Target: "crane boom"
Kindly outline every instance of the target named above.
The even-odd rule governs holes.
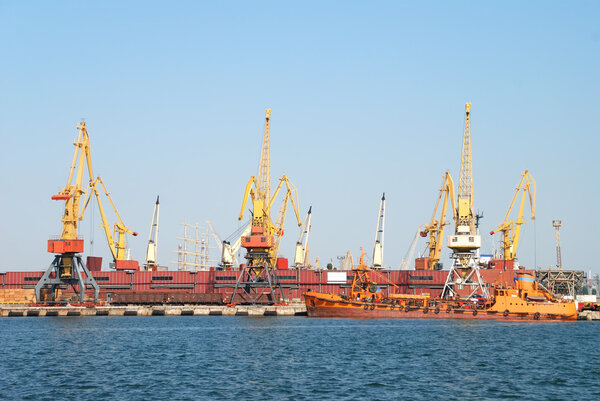
[[[138,233],[130,230],[124,223],[101,177],[97,177],[90,184],[86,193],[89,193],[85,206],[82,212],[85,212],[93,194],[95,195],[100,212],[104,230],[111,253],[113,257],[114,269],[135,270],[139,269],[139,265],[137,261],[131,261],[127,260],[125,238],[126,233],[137,237]],[[118,221],[114,223],[114,228],[112,234],[109,226],[98,189],[98,183],[102,187],[104,194],[108,200]]]
[[[270,160],[270,121],[271,109],[266,109],[265,126],[261,151],[261,157],[260,161],[257,186],[259,193],[259,197],[264,200],[265,204],[269,204],[271,191],[270,188],[271,169]]]
[[[469,226],[469,234],[475,234],[473,186],[472,158],[471,145],[470,113],[471,103],[465,103],[466,110],[461,162],[461,166],[459,186],[458,197],[457,222],[457,226]]]
[[[417,229],[410,246],[405,256],[401,261],[400,271],[401,270],[409,270],[409,264],[412,259],[416,249],[417,241],[420,235],[422,227],[422,225],[417,228]]]
[[[434,270],[439,262],[441,255],[444,231],[445,227],[448,223],[446,221],[446,214],[449,199],[452,204],[452,212],[456,209],[454,197],[454,182],[448,170],[444,175],[443,181],[439,191],[439,194],[430,223],[426,225],[421,233],[422,238],[429,235],[429,241],[427,247],[429,251],[428,253],[427,270]],[[439,220],[436,219],[438,210],[441,203],[441,212]]]
[[[146,270],[153,271],[158,266],[157,257],[158,244],[159,222],[159,195],[157,197],[153,212],[153,216],[150,231],[146,255]]]
[[[81,197],[85,192],[82,188],[84,171],[86,164],[90,183],[92,181],[93,173],[91,161],[90,141],[85,122],[81,122],[77,127],[78,131],[78,139],[73,143],[76,148],[73,158],[66,187],[57,195],[53,195],[52,200],[65,200],[65,208],[64,215],[62,219],[63,225],[61,239],[78,239],[78,234],[77,230],[78,223],[83,217],[83,213],[79,214]],[[78,252],[84,252],[82,246]],[[75,182],[72,181],[75,174]]]
[[[375,235],[373,255],[373,268],[381,268],[383,264],[384,237],[385,210],[385,193],[383,193],[380,204],[377,227]]]
[[[308,255],[308,241],[309,235],[311,228],[311,224],[312,206],[310,206],[306,217],[304,222],[302,226],[301,233],[298,240],[296,244],[296,248],[294,260],[294,264],[297,269],[304,268],[309,264]]]
[[[522,175],[519,185],[518,185],[504,220],[495,231],[491,231],[490,236],[500,231],[502,234],[502,259],[506,261],[512,261],[516,259],[516,254],[519,243],[521,227],[525,222],[523,218],[524,205],[526,201],[526,195],[528,195],[531,212],[531,220],[535,220],[535,205],[536,185],[535,181],[528,171],[529,170],[525,170]],[[516,221],[509,220],[511,212],[520,192],[521,192],[521,198]]]

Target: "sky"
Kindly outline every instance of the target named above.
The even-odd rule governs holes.
[[[418,227],[430,220],[444,172],[448,169],[458,184],[465,106],[470,101],[475,207],[481,213],[482,254],[499,248],[500,235],[489,235],[503,220],[523,171],[527,169],[537,182],[536,221],[527,219],[517,253],[521,266],[545,268],[556,264],[554,219],[560,219],[563,267],[600,273],[594,243],[600,222],[597,209],[600,90],[600,3],[594,1],[420,2],[408,1],[206,2],[184,1],[0,1],[0,136],[1,140],[0,181],[3,195],[0,199],[0,271],[46,270],[53,257],[45,251],[47,238],[60,234],[63,204],[49,199],[66,185],[79,122],[85,119],[90,137],[94,174],[103,178],[126,225],[141,234],[128,240],[133,259],[144,260],[156,195],[161,199],[158,261],[174,270],[184,221],[204,225],[209,219],[222,239],[228,238],[243,224],[237,220],[246,183],[258,170],[266,107],[271,109],[271,146],[272,186],[285,173],[298,189],[301,220],[312,205],[312,224],[309,245],[312,262],[318,256],[322,266],[350,251],[357,260],[361,246],[371,258],[381,195],[387,194],[384,266],[397,268],[407,254]],[[88,211],[78,229],[86,241],[84,255],[103,256],[106,270],[110,255],[97,212]],[[290,208],[280,252],[291,259],[300,232]],[[424,250],[425,242],[420,238],[413,258]],[[450,266],[449,252],[445,248],[441,262]]]

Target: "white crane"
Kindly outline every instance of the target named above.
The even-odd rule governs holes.
[[[240,235],[237,236],[237,240],[232,244],[226,240],[221,240],[210,221],[206,221],[211,230],[213,236],[221,254],[221,266],[225,268],[230,267],[238,267],[239,265],[236,255],[241,246],[241,238],[250,234],[251,226],[250,222],[247,223],[244,228]]]
[[[147,271],[155,271],[158,265],[157,258],[158,241],[159,223],[159,196],[157,196],[156,202],[154,207],[153,216],[150,232],[147,248],[146,257],[146,262],[145,267]]]
[[[308,212],[302,228],[300,236],[296,244],[296,247],[294,261],[295,268],[299,269],[301,268],[305,268],[311,263],[308,259],[308,240],[311,227],[311,223],[312,205]]]
[[[373,268],[380,269],[382,268],[383,261],[384,239],[384,233],[385,211],[385,193],[383,193],[380,204],[379,214],[374,246],[373,257]]]
[[[400,270],[409,270],[410,266],[409,265],[410,261],[413,260],[414,253],[416,248],[417,241],[420,235],[423,226],[421,225],[420,225],[417,230],[414,237],[412,242],[404,258],[402,259],[401,264]]]

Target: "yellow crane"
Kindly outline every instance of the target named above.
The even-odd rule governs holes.
[[[456,206],[454,211],[455,229],[454,234],[448,237],[448,246],[452,251],[452,266],[447,277],[441,297],[451,297],[460,296],[455,288],[470,288],[470,294],[465,294],[469,297],[477,293],[487,298],[489,296],[489,292],[481,277],[479,269],[479,249],[481,245],[481,238],[477,231],[476,224],[476,217],[474,211],[474,199],[471,138],[471,103],[466,102],[465,107],[465,120],[462,147],[460,175]]]
[[[78,224],[83,218],[83,210],[80,214],[81,196],[85,193],[83,189],[83,178],[86,165],[90,183],[93,176],[90,146],[90,141],[85,122],[81,122],[77,127],[78,131],[78,137],[74,144],[75,150],[66,186],[57,194],[52,196],[52,200],[65,201],[64,212],[62,219],[62,230],[60,238],[48,240],[48,252],[55,254],[54,260],[35,286],[36,300],[41,303],[41,290],[50,285],[50,301],[55,302],[56,288],[60,285],[70,285],[79,296],[80,302],[84,302],[86,286],[90,285],[94,291],[94,303],[98,299],[99,287],[91,274],[80,258],[84,248],[83,239],[78,236]]]
[[[84,213],[88,206],[93,194],[95,195],[101,216],[103,227],[113,259],[112,267],[118,270],[139,270],[139,265],[138,261],[132,260],[127,260],[126,253],[126,239],[125,234],[130,234],[134,236],[139,234],[130,230],[124,223],[102,179],[98,176],[90,183],[86,192],[88,194],[86,203],[82,213]],[[111,206],[118,221],[114,223],[114,228],[112,232],[106,216],[98,189],[98,183],[102,187],[103,191]]]
[[[456,209],[454,198],[454,182],[449,172],[445,172],[443,182],[439,191],[439,195],[435,205],[433,214],[430,222],[426,225],[421,233],[422,238],[429,235],[429,241],[427,245],[428,251],[428,257],[426,261],[426,270],[433,270],[437,268],[441,255],[443,241],[444,229],[447,224],[446,219],[447,208],[449,199],[451,200],[453,213]],[[440,211],[440,216],[439,220],[436,219],[439,209]]]
[[[502,261],[513,263],[516,258],[516,253],[519,243],[521,227],[525,222],[523,219],[524,206],[526,201],[526,194],[528,198],[531,210],[531,220],[535,220],[535,207],[536,185],[535,180],[526,169],[522,174],[520,182],[516,189],[515,193],[504,220],[495,231],[491,231],[490,235],[500,232],[502,233]],[[516,220],[509,219],[514,205],[519,195],[521,192],[521,199]]]
[[[299,227],[302,224],[299,217],[297,193],[296,189],[286,175],[282,176],[275,191],[271,195],[270,134],[270,122],[271,110],[266,108],[265,126],[259,167],[258,178],[251,176],[245,188],[240,214],[238,220],[242,220],[249,197],[252,203],[252,217],[250,235],[242,236],[242,246],[247,249],[247,262],[238,278],[230,301],[234,302],[236,295],[240,295],[240,301],[252,303],[263,302],[275,303],[279,301],[283,296],[281,287],[274,272],[278,255],[280,241],[283,234],[283,229],[288,201],[292,204]],[[274,201],[284,186],[286,191],[280,208],[280,212],[274,224],[271,218],[271,211]],[[244,292],[238,294],[240,287]],[[279,294],[275,293],[278,288]]]
[[[457,197],[456,208],[454,211],[455,229],[455,233],[448,238],[448,246],[453,250],[456,264],[463,268],[467,268],[474,267],[476,252],[481,247],[481,237],[477,234],[475,225],[472,159],[471,144],[470,113],[471,103],[466,103],[465,126],[464,130],[461,161],[460,178]]]

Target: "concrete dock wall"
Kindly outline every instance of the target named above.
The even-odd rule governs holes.
[[[196,305],[160,306],[141,306],[137,305],[119,306],[75,307],[71,306],[61,307],[45,307],[10,305],[0,306],[0,317],[55,316],[306,316],[306,306],[303,304],[284,306],[249,306],[239,305],[230,307],[224,306],[200,306]]]

